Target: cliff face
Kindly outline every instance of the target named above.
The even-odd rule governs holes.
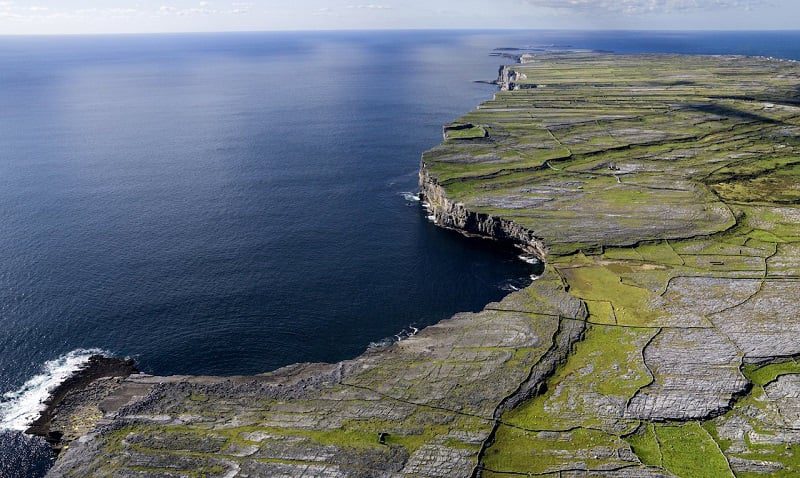
[[[587,329],[567,360],[530,398],[505,412],[481,456],[479,468],[484,476],[569,474],[615,476],[720,476],[800,473],[792,459],[800,441],[779,431],[796,401],[778,410],[775,405],[797,381],[800,325],[782,318],[800,315],[797,305],[786,299],[800,285],[799,262],[789,259],[800,236],[797,178],[800,173],[800,110],[796,107],[798,66],[756,58],[554,54],[501,70],[500,84],[507,90],[458,121],[484,127],[488,139],[467,144],[449,141],[424,155],[422,181],[437,223],[505,239],[507,230],[535,231],[536,242],[549,247],[547,271],[559,277],[567,292],[587,305]],[[786,373],[781,393],[769,394],[770,382]],[[542,286],[535,282],[527,290],[536,295]]]
[[[149,377],[135,374],[117,383],[95,415],[93,431],[69,445],[50,476],[274,476],[379,477],[530,476],[678,477],[797,476],[800,451],[800,365],[800,307],[795,298],[800,287],[800,152],[799,65],[754,58],[545,54],[513,68],[516,85],[544,84],[548,87],[502,92],[457,122],[468,132],[450,136],[422,157],[420,190],[436,225],[511,243],[548,263],[534,283],[475,314],[459,314],[404,341],[337,364],[301,364],[256,377]]]
[[[523,89],[528,89],[537,88],[536,84],[531,83],[524,81],[528,79],[527,74],[518,70],[515,65],[504,65],[499,68],[497,83],[501,91],[511,91]],[[516,63],[523,64],[534,62],[535,56],[531,54],[527,53],[515,57]]]

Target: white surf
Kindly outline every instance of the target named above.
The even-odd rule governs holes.
[[[101,349],[79,349],[61,356],[56,359],[45,362],[40,373],[34,376],[23,384],[19,389],[3,394],[0,398],[0,430],[10,430],[25,431],[45,408],[45,403],[54,389],[83,367],[92,355],[105,354]]]

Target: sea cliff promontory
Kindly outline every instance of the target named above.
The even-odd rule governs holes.
[[[323,476],[327,477],[582,476],[625,477],[798,476],[800,468],[800,303],[800,64],[772,59],[728,56],[622,55],[572,52],[537,53],[501,70],[501,92],[445,130],[444,142],[422,156],[419,190],[432,218],[440,226],[509,243],[546,263],[542,274],[527,287],[476,313],[461,313],[406,339],[337,364],[301,364],[251,377],[156,377],[138,374],[91,383],[102,400],[63,397],[69,407],[53,413],[74,429],[61,431],[65,447],[49,476],[186,477]]]

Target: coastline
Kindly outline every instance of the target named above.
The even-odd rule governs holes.
[[[695,185],[672,170],[670,180],[681,186],[666,190],[643,168],[629,168],[625,161],[651,161],[650,156],[595,161],[596,156],[615,150],[616,144],[588,145],[598,151],[575,152],[581,144],[571,144],[567,155],[521,164],[527,158],[492,158],[476,176],[468,152],[479,140],[441,147],[456,160],[422,158],[419,193],[439,226],[514,244],[542,261],[552,252],[542,277],[523,291],[515,292],[477,314],[461,314],[423,330],[408,339],[337,364],[297,364],[257,377],[130,377],[121,383],[140,388],[55,466],[52,475],[138,465],[145,457],[163,469],[160,451],[200,451],[182,458],[220,475],[293,473],[303,466],[311,475],[357,476],[360,471],[392,476],[493,476],[510,473],[559,473],[570,470],[580,477],[598,471],[614,476],[660,476],[666,465],[654,463],[639,447],[651,429],[665,442],[669,424],[708,424],[715,420],[730,420],[752,389],[776,383],[789,388],[785,380],[760,384],[744,374],[749,363],[780,363],[781,357],[800,354],[792,344],[794,329],[773,340],[776,324],[764,319],[748,338],[708,319],[736,321],[727,314],[757,299],[765,290],[784,295],[786,284],[769,280],[769,263],[794,236],[772,224],[759,223],[742,233],[745,222],[725,209],[723,184],[740,176],[722,177],[719,183]],[[684,61],[683,57],[619,57],[580,55],[546,56],[554,65],[549,74],[593,62],[607,68],[628,68],[652,82],[637,62]],[[600,207],[607,225],[544,216],[529,204],[548,206],[566,197],[573,208],[587,211],[596,223]],[[449,182],[476,183],[482,187],[463,195],[478,208],[451,196],[430,168],[445,165]],[[521,88],[472,113],[488,121],[504,107],[519,108],[516,100],[539,88]],[[653,131],[628,128],[628,141],[650,154]],[[613,215],[630,207],[616,195],[635,201],[645,214],[620,221]],[[696,297],[692,290],[712,290],[725,289],[734,299]],[[128,450],[108,465],[97,460],[107,448]],[[569,182],[552,166],[557,161],[578,168]],[[526,225],[526,221],[552,226],[542,238]],[[659,137],[660,142],[698,142],[675,134]],[[494,180],[504,188],[502,201],[491,195]],[[497,121],[487,129],[492,142],[503,125]],[[781,232],[782,243],[754,230]],[[711,58],[695,58],[699,68],[716,65]],[[733,115],[733,130],[752,127]],[[559,375],[565,364],[578,360],[570,375]],[[743,268],[753,262],[763,259],[764,270]],[[494,214],[486,211],[500,206],[515,214]],[[537,190],[520,192],[520,184],[536,183]],[[514,81],[538,80],[531,70]],[[730,471],[735,460],[718,453]],[[738,247],[729,235],[746,237]],[[574,445],[547,453],[561,442]],[[506,171],[528,175],[523,182]],[[724,135],[724,128],[713,129],[708,135]],[[268,457],[269,465],[248,457]],[[560,462],[530,459],[541,455]],[[745,73],[752,65],[739,59]],[[586,201],[588,187],[596,194]],[[714,433],[728,433],[715,424]],[[761,349],[780,347],[781,353]],[[164,442],[179,438],[178,446]],[[259,409],[248,404],[260,399]]]
[[[57,455],[74,440],[89,432],[91,427],[62,423],[53,423],[59,414],[78,414],[82,408],[95,406],[118,391],[125,380],[143,378],[145,383],[152,377],[138,371],[134,359],[122,359],[98,354],[90,357],[88,361],[51,391],[37,419],[25,430],[26,434],[44,439],[50,444]],[[460,204],[455,204],[448,199],[444,190],[427,174],[424,155],[420,161],[418,201],[432,214],[434,223],[439,227],[457,232],[467,237],[493,240],[504,246],[510,246],[522,253],[521,260],[529,263],[533,260],[544,265],[547,252],[546,246],[531,232],[507,220],[469,211]],[[419,329],[410,326],[411,333],[404,331],[395,336],[396,341],[367,344],[364,355],[376,353],[417,334]],[[498,79],[487,83],[496,84],[501,91],[508,89],[507,74],[508,66],[502,65]],[[285,369],[303,368],[310,365],[314,369],[316,364],[294,364],[265,374],[277,374]],[[524,55],[503,54],[499,56],[521,63]],[[98,407],[105,414],[117,412],[120,404],[113,408]],[[50,430],[55,425],[63,428],[72,427],[71,434],[62,429]],[[178,377],[168,377],[167,382],[171,381]],[[511,396],[506,401],[514,401]]]
[[[133,374],[139,373],[133,360],[108,357],[101,355],[92,355],[80,368],[51,391],[38,418],[25,430],[26,434],[44,438],[53,448],[56,453],[60,452],[63,445],[62,440],[68,443],[89,431],[89,428],[73,421],[61,422],[61,417],[78,416],[87,403],[97,403],[109,395],[120,381]]]
[[[453,230],[469,237],[476,237],[494,240],[514,247],[521,251],[523,255],[529,255],[541,262],[545,262],[547,251],[545,244],[529,230],[505,219],[471,211],[465,208],[463,204],[455,203],[448,198],[443,188],[439,185],[429,175],[423,159],[420,168],[420,196],[434,223],[441,228]]]

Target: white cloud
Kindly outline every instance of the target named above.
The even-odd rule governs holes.
[[[351,9],[356,9],[377,10],[385,10],[392,9],[392,7],[384,5],[376,4],[359,4],[357,5],[348,5],[344,8]]]
[[[720,9],[742,9],[749,10],[757,6],[766,4],[766,0],[525,0],[528,4],[557,10],[580,11],[588,13],[619,13],[631,15],[642,14],[671,13],[701,10]]]
[[[164,5],[158,9],[158,13],[162,15],[191,16],[232,15],[242,15],[250,12],[250,3],[240,2],[235,2],[230,5],[234,8],[223,10],[208,8],[211,2],[199,2],[199,7],[185,8],[178,8],[171,6]]]
[[[254,4],[250,2],[232,2],[231,5],[232,9],[228,12],[235,15],[238,15],[250,13],[251,8]]]
[[[322,7],[311,13],[311,15],[316,16],[339,16],[329,7]]]
[[[322,7],[312,12],[312,15],[321,16],[340,17],[343,10],[350,10],[381,11],[394,9],[393,7],[380,4],[351,4],[336,8],[328,7]]]

